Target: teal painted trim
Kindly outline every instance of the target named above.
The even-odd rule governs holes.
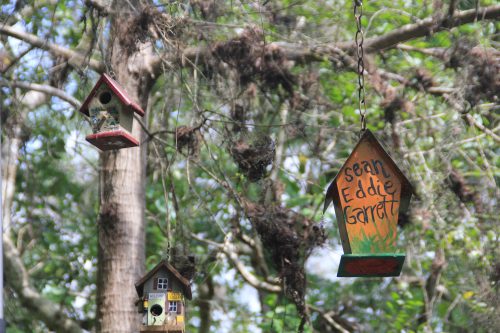
[[[384,277],[399,276],[403,266],[405,258],[405,254],[399,253],[382,253],[374,254],[368,253],[366,254],[346,254],[342,255],[337,275],[337,277]]]

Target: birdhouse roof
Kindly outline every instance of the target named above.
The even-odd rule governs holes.
[[[142,297],[143,293],[144,284],[156,273],[162,268],[164,268],[172,274],[182,285],[185,297],[190,300],[192,299],[192,293],[191,289],[190,282],[185,278],[171,265],[165,260],[163,260],[151,270],[138,281],[135,285],[136,290],[139,296]]]
[[[324,204],[324,213],[333,199],[330,195],[334,186],[336,186],[337,180],[342,171],[350,162],[354,157],[354,153],[358,148],[361,144],[365,144],[367,142],[372,144],[379,155],[385,160],[393,166],[398,178],[401,182],[404,189],[407,189],[406,193],[414,194],[413,188],[409,180],[390,156],[383,147],[370,130],[366,129],[358,142],[348,158],[339,171],[331,183],[327,191]],[[409,200],[402,202],[400,210],[404,212],[407,210],[409,204]]]
[[[142,117],[145,113],[141,107],[136,103],[130,99],[125,90],[113,79],[104,72],[80,108],[80,112],[81,112],[89,117],[89,112],[88,108],[91,101],[95,96],[99,88],[103,83],[107,85],[119,99],[123,105],[135,112]]]

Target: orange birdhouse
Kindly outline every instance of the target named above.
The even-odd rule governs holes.
[[[324,211],[333,200],[344,254],[341,259],[338,276],[344,277],[365,276],[396,276],[400,274],[405,257],[403,253],[396,253],[396,240],[398,219],[401,213],[407,211],[412,194],[412,187],[409,181],[370,131],[366,130],[349,157],[328,188],[325,200]]]
[[[93,132],[93,134],[87,136],[86,140],[95,146],[102,150],[118,149],[138,146],[139,142],[136,138],[132,136],[132,129],[134,112],[142,117],[145,113],[139,105],[131,100],[122,87],[114,80],[106,74],[102,74],[100,78],[85,101],[79,111],[90,118]]]

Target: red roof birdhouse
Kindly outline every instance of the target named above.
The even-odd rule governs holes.
[[[366,130],[350,155],[328,188],[325,200],[324,211],[333,200],[344,254],[341,259],[338,276],[344,277],[365,276],[396,276],[400,274],[405,257],[403,253],[396,253],[396,245],[397,227],[399,215],[407,210],[412,194],[412,187],[409,181],[370,131]]]
[[[133,102],[122,87],[114,80],[106,74],[102,74],[100,78],[85,101],[80,109],[81,112],[90,118],[92,126],[93,134],[87,136],[86,140],[95,146],[102,150],[118,149],[139,146],[139,141],[131,135],[132,129],[134,112],[142,117],[145,113],[137,103]]]

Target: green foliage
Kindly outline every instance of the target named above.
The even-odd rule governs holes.
[[[355,30],[351,1],[305,1],[281,0],[259,7],[264,1],[215,1],[212,13],[203,11],[212,1],[156,1],[157,8],[172,17],[185,17],[184,33],[156,42],[157,52],[171,51],[162,74],[150,92],[149,119],[143,119],[152,135],[148,143],[145,201],[146,231],[146,269],[152,268],[173,249],[196,257],[198,272],[194,279],[194,299],[188,306],[188,332],[197,332],[203,312],[203,304],[210,304],[211,332],[294,332],[301,323],[295,305],[283,296],[253,288],[216,244],[235,243],[238,259],[258,280],[273,283],[280,279],[270,248],[258,253],[252,244],[260,244],[257,232],[245,213],[244,202],[281,205],[314,222],[324,221],[329,239],[324,248],[314,250],[306,264],[307,282],[306,302],[312,306],[306,332],[334,332],[328,317],[348,330],[370,332],[495,332],[500,324],[498,290],[499,268],[498,189],[500,166],[498,143],[498,101],[481,96],[473,107],[463,95],[479,79],[469,50],[476,45],[481,51],[498,46],[498,22],[480,21],[405,42],[412,50],[394,47],[366,56],[369,74],[366,78],[367,122],[417,188],[406,227],[398,230],[398,252],[408,253],[401,278],[337,279],[335,275],[341,251],[339,236],[332,208],[321,214],[325,190],[351,152],[358,139],[359,123],[357,74],[331,53],[314,60],[283,61],[276,53],[270,64],[294,77],[291,94],[281,85],[266,84],[261,72],[242,83],[231,64],[212,56],[183,68],[174,59],[177,51],[191,46],[215,48],[251,28],[263,31],[263,41],[252,41],[255,48],[276,42],[318,47],[335,46],[337,42],[353,42]],[[18,246],[34,287],[72,318],[86,321],[94,319],[97,252],[96,222],[99,209],[98,155],[83,139],[90,128],[73,108],[55,96],[28,113],[24,123],[13,207],[11,237]],[[99,43],[110,43],[109,19],[82,7],[82,1],[19,1],[33,10],[14,15],[15,4],[1,4],[1,18],[51,42],[104,60],[99,44],[91,51],[83,30],[99,34]],[[429,1],[386,1],[365,1],[363,25],[366,29],[365,39],[386,34],[406,24],[416,23],[437,13]],[[264,179],[250,182],[234,159],[232,149],[237,142],[268,135],[282,151],[280,166],[267,165]],[[46,52],[32,50],[1,78],[48,84],[64,63],[59,63]],[[48,331],[45,324],[21,305],[14,291],[5,288],[8,333]],[[71,65],[62,89],[82,102],[98,77],[84,65]],[[21,111],[24,90],[5,86],[0,89],[2,121]],[[178,126],[198,127],[198,139],[181,148],[173,133]],[[2,38],[2,50],[17,55],[28,46]],[[476,1],[457,1],[459,10],[473,9]],[[447,56],[457,49],[461,65],[454,67]],[[2,122],[2,143],[11,135],[8,122]],[[257,67],[268,58],[262,57],[237,68]],[[442,50],[445,58],[427,54],[421,50]],[[433,93],[431,88],[453,88],[453,93]],[[427,88],[419,70],[433,80]],[[200,296],[211,280],[213,292]],[[481,7],[496,3],[492,1],[481,1]],[[286,117],[280,111],[288,106]],[[449,0],[440,11],[445,13]],[[431,286],[433,274],[438,278]]]

